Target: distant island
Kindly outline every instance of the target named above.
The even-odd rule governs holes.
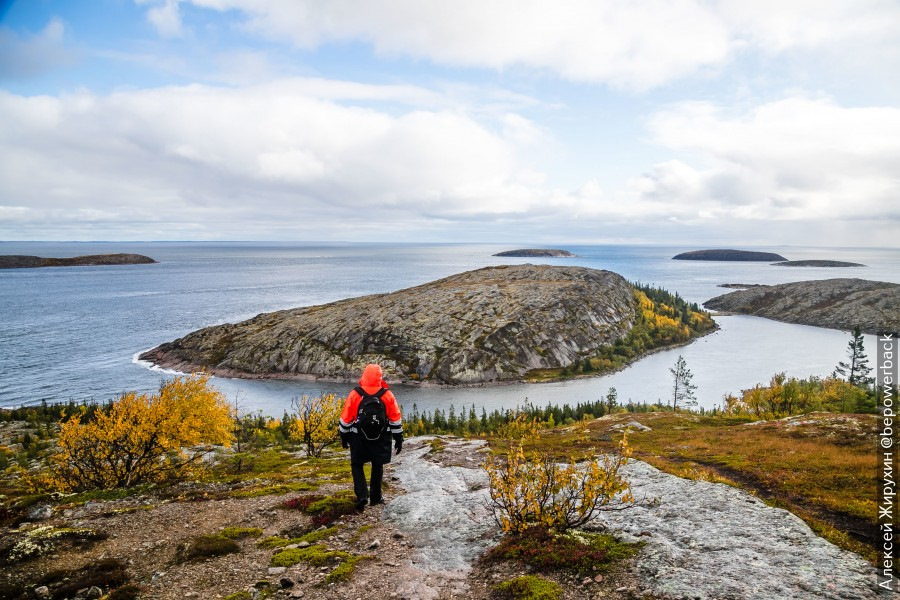
[[[24,255],[0,255],[0,269],[32,268],[51,267],[79,266],[115,265],[152,264],[158,262],[153,259],[144,255],[120,253],[116,254],[86,255],[68,258],[47,258]]]
[[[785,266],[808,267],[865,267],[866,265],[858,263],[830,260],[795,260],[791,261],[785,261],[773,263],[774,266]]]
[[[675,260],[694,260],[717,261],[755,261],[764,262],[787,261],[786,258],[778,254],[766,252],[735,250],[733,249],[708,249],[685,252],[677,255],[672,258]]]
[[[575,257],[575,255],[565,250],[555,249],[518,249],[516,250],[506,251],[495,254],[492,256],[501,257]]]
[[[759,316],[789,323],[803,324],[842,330],[850,330],[857,326],[867,333],[875,334],[887,331],[900,331],[900,284],[847,278],[797,282],[777,285],[753,287],[715,297],[704,303],[707,308],[723,312]]]
[[[753,284],[731,283],[723,283],[725,284],[720,284],[716,287],[728,288],[733,289],[746,289],[756,287],[765,287],[764,284]]]
[[[139,359],[187,372],[203,369],[220,376],[252,378],[316,378],[340,382],[355,379],[366,362],[379,362],[391,380],[458,385],[556,379],[616,369],[655,348],[688,341],[717,327],[706,312],[663,290],[634,287],[615,272],[578,267],[520,265],[482,268],[400,291],[348,299],[328,304],[261,314],[244,322],[208,327],[143,353]]]

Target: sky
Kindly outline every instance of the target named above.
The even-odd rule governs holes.
[[[675,244],[693,246],[900,246],[900,0],[445,0],[0,0],[0,240],[216,240]]]

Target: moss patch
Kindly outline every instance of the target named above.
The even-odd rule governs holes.
[[[595,570],[606,570],[615,562],[635,555],[643,544],[631,544],[620,542],[610,535],[577,531],[572,531],[562,535],[554,533],[543,527],[533,527],[518,535],[508,535],[495,547],[488,551],[486,558],[490,560],[514,560],[527,565],[540,572],[563,571],[578,573],[589,573]]]
[[[495,586],[494,590],[497,597],[510,600],[558,600],[562,594],[562,588],[554,582],[541,577],[529,575],[518,577]]]
[[[269,495],[283,494],[298,491],[311,491],[317,489],[318,485],[304,481],[296,481],[298,482],[283,483],[258,486],[253,486],[233,491],[230,495],[236,498],[251,498]]]
[[[348,580],[351,578],[357,563],[372,557],[361,555],[353,555],[342,562],[330,573],[326,576],[325,583],[334,583]]]
[[[281,504],[282,508],[298,509],[312,516],[312,522],[313,526],[329,525],[344,515],[357,513],[351,492],[341,492],[332,496],[312,495],[302,496],[288,500]]]
[[[289,545],[306,542],[311,544],[320,541],[336,534],[340,529],[340,527],[334,526],[328,528],[315,530],[302,535],[298,537],[289,538],[280,536],[271,536],[257,542],[257,547],[270,549],[279,548],[283,548]]]
[[[233,540],[221,535],[202,535],[190,539],[178,545],[175,559],[176,563],[182,563],[239,552],[241,547]]]
[[[87,528],[74,528],[47,526],[42,526],[28,531],[6,549],[0,556],[0,562],[15,563],[35,558],[48,553],[63,544],[82,546],[106,539],[109,535],[103,532]]]
[[[347,580],[351,577],[356,565],[359,561],[370,557],[362,555],[355,555],[344,551],[330,550],[322,545],[318,544],[304,548],[292,548],[283,550],[273,555],[270,566],[279,567],[291,567],[301,562],[305,562],[313,566],[324,566],[330,564],[337,564],[336,568],[326,577],[326,582],[330,583]]]
[[[219,535],[234,540],[249,538],[256,538],[261,537],[263,530],[257,527],[226,527],[221,530]]]

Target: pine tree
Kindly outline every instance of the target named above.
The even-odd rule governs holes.
[[[848,345],[848,351],[849,363],[841,361],[835,369],[835,373],[845,377],[850,384],[864,386],[874,381],[869,375],[872,369],[868,365],[868,359],[864,350],[864,338],[859,327],[860,326],[856,326],[851,333],[851,339]]]
[[[673,390],[672,403],[673,411],[677,410],[680,403],[683,407],[694,406],[697,404],[694,392],[697,386],[691,383],[693,375],[689,368],[687,367],[686,362],[682,355],[679,355],[674,368],[670,368],[673,378]]]

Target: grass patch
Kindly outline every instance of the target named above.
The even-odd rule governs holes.
[[[565,534],[556,534],[544,527],[533,527],[518,535],[506,535],[498,545],[488,551],[486,560],[513,560],[529,566],[539,572],[565,571],[580,574],[590,573],[596,570],[605,570],[618,560],[634,556],[642,545],[620,542],[610,535],[577,531],[571,531]]]
[[[558,600],[562,594],[562,588],[554,582],[534,575],[524,575],[504,582],[494,587],[495,596],[504,600]]]
[[[219,535],[232,540],[237,540],[251,537],[254,538],[262,537],[263,529],[256,527],[226,527],[221,530]]]
[[[182,543],[177,546],[175,560],[176,563],[182,563],[214,557],[221,556],[232,553],[236,553],[240,551],[240,546],[233,540],[221,535],[203,535],[191,538],[187,541]]]

